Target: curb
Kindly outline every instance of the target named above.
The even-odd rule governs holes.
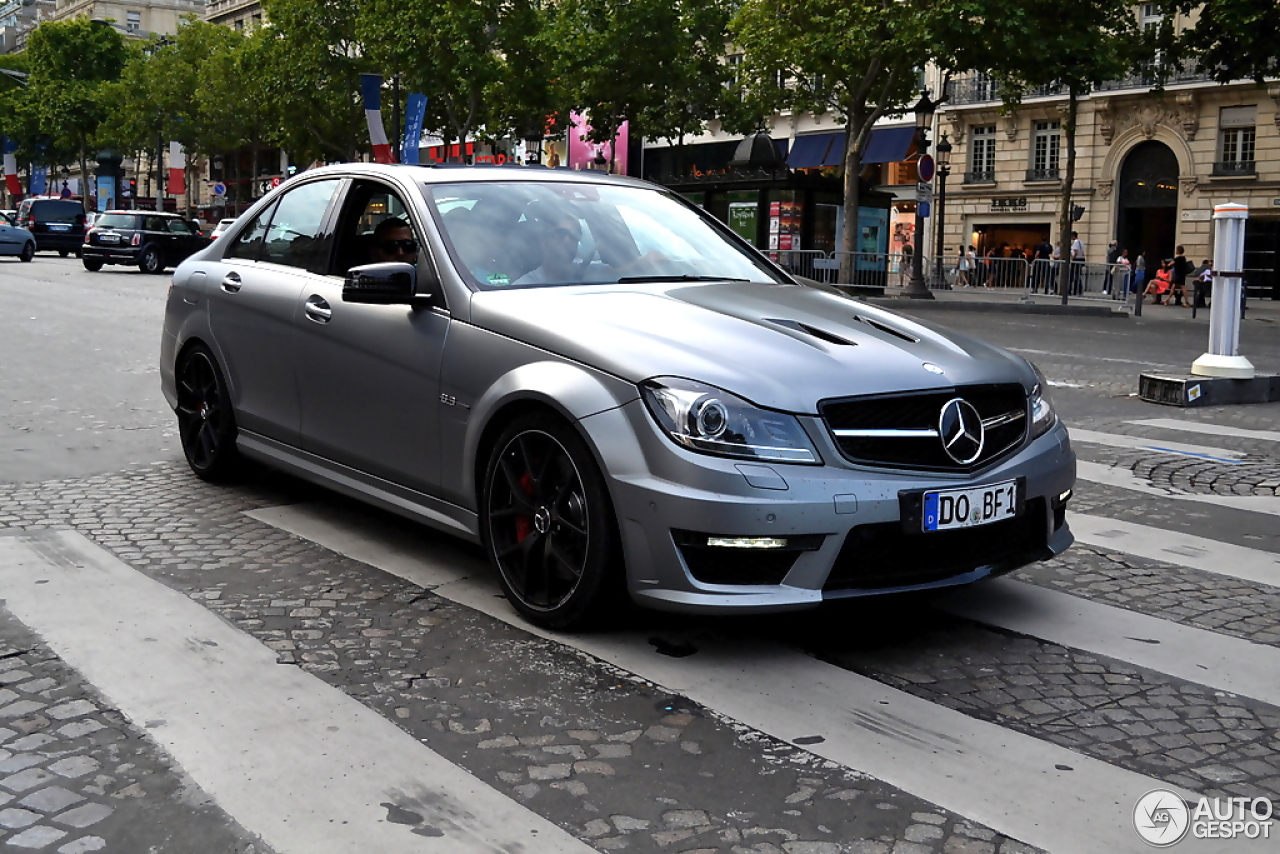
[[[1128,319],[1131,315],[1126,311],[1118,311],[1106,306],[1011,302],[980,302],[940,300],[927,300],[890,297],[886,298],[867,298],[866,302],[883,307],[901,310],[923,309],[927,311],[994,312],[1047,315],[1087,316]]]

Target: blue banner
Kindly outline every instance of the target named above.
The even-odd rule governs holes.
[[[29,191],[31,195],[44,195],[48,193],[47,172],[47,167],[33,167],[31,171]]]
[[[428,100],[426,96],[420,93],[410,93],[406,101],[405,126],[401,148],[401,162],[408,164],[419,164],[419,150],[426,107]]]
[[[116,192],[116,179],[111,176],[97,176],[97,212],[104,212],[117,207]]]
[[[9,138],[6,134],[3,138],[2,154],[14,154],[19,148],[18,142]]]

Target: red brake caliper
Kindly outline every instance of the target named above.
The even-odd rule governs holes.
[[[533,521],[531,516],[525,515],[517,515],[515,518],[515,533],[518,542],[522,542],[533,530]],[[521,477],[519,481],[519,485],[526,495],[532,496],[534,491],[532,477],[527,471]]]

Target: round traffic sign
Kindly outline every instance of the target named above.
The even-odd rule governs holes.
[[[211,191],[213,195],[220,196],[226,195],[226,185],[220,182],[214,184]]]
[[[933,157],[928,154],[924,154],[919,158],[918,165],[918,171],[920,182],[929,182],[933,180],[935,173],[935,165]]]

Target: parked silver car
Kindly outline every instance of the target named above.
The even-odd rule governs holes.
[[[828,599],[964,584],[1050,557],[1073,542],[1064,514],[1075,478],[1075,457],[1038,371],[1024,359],[990,345],[799,283],[698,208],[649,183],[592,173],[497,167],[431,167],[355,164],[308,170],[266,196],[226,236],[179,266],[168,301],[161,356],[162,390],[176,411],[187,461],[198,476],[212,480],[228,475],[242,454],[485,545],[511,603],[531,621],[560,628],[609,613],[610,600],[625,593],[646,606],[683,611],[765,612],[814,606]]]

